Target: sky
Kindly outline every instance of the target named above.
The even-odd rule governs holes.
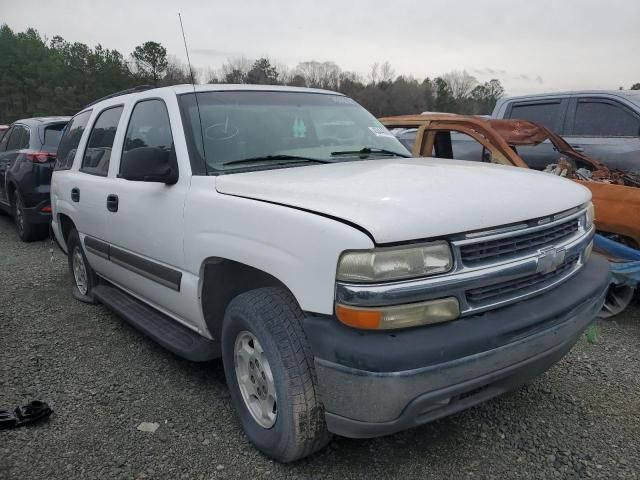
[[[292,67],[303,60],[333,61],[343,69],[366,75],[373,63],[389,61],[397,74],[412,75],[417,78],[434,77],[453,70],[466,70],[482,82],[498,77],[510,95],[574,89],[614,89],[640,82],[640,0],[446,0],[206,0],[105,1],[83,0],[0,0],[0,23],[7,23],[15,32],[31,27],[50,38],[57,34],[69,40],[116,49],[126,56],[138,45],[148,40],[161,42],[172,56],[186,60],[179,26],[178,11],[182,14],[192,64],[203,71],[219,69],[227,58],[243,56],[252,59],[264,56]]]

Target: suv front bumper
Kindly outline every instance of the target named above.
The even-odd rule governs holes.
[[[609,282],[609,266],[606,260],[594,255],[578,273],[553,290],[513,305],[446,323],[401,331],[359,331],[322,317],[308,317],[304,326],[314,354],[319,386],[329,430],[340,435],[357,438],[381,436],[429,422],[464,409],[510,390],[547,370],[568,352],[601,308]]]

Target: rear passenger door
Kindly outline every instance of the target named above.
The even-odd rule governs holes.
[[[570,108],[569,125],[565,138],[572,146],[586,155],[606,163],[609,167],[624,170],[640,170],[640,114],[614,99],[599,97],[581,97],[574,100]]]
[[[113,145],[124,107],[120,105],[108,107],[97,113],[89,134],[87,142],[83,152],[79,170],[67,185],[69,198],[77,206],[76,225],[80,234],[85,234],[97,239],[105,238],[109,229],[106,202],[110,186],[108,177]]]
[[[506,111],[505,118],[527,120],[540,123],[551,130],[559,134],[563,134],[564,127],[569,101],[569,97],[555,97],[549,98],[531,100],[517,101],[510,104]],[[551,163],[557,162],[557,153],[549,140],[547,140],[541,144],[536,146],[522,146],[517,148],[518,153],[528,165],[531,168],[541,170]]]

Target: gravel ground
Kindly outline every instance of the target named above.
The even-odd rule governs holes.
[[[638,302],[615,321],[599,322],[599,341],[594,345],[583,338],[563,361],[532,384],[475,408],[421,428],[374,440],[335,439],[326,450],[292,465],[280,465],[259,454],[246,440],[232,409],[221,363],[193,364],[169,354],[101,306],[91,306],[72,300],[65,257],[50,242],[20,243],[7,216],[0,218],[0,406],[11,406],[37,399],[49,401],[55,412],[46,423],[0,432],[0,479],[148,479],[283,478],[448,478],[640,478],[640,306]],[[160,424],[155,434],[136,430],[141,421]]]

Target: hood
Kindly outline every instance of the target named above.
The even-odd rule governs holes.
[[[255,172],[221,175],[216,178],[216,189],[219,193],[261,200],[305,209],[345,220],[357,225],[370,232],[377,244],[407,241],[453,234],[504,225],[560,212],[589,201],[591,194],[587,189],[571,181],[552,175],[514,167],[453,160],[412,158],[358,161],[287,168]]]

